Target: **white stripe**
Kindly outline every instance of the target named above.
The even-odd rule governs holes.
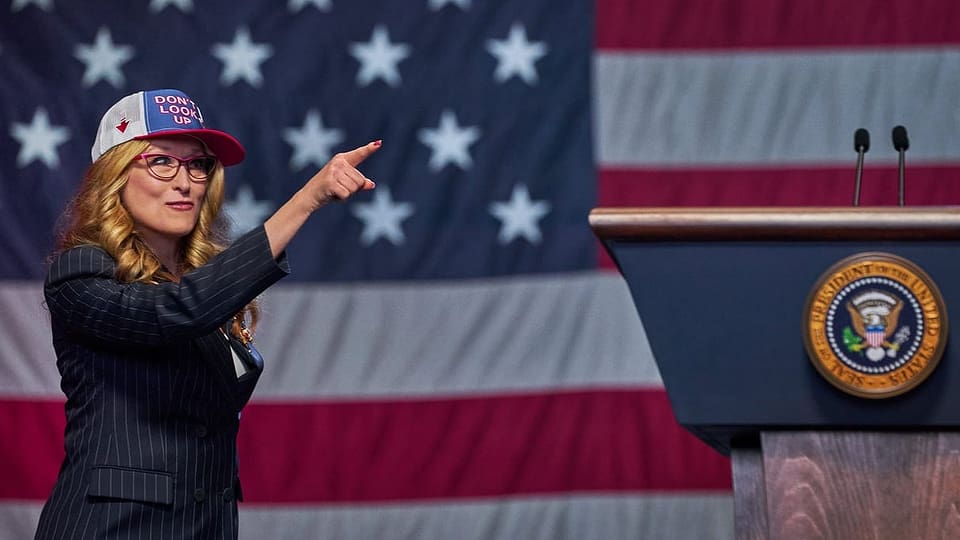
[[[62,397],[59,387],[59,377],[52,343],[49,312],[45,308],[41,283],[0,281],[0,341],[3,345],[0,349],[0,396],[6,397],[53,396]]]
[[[266,358],[266,369],[255,394],[255,399],[425,397],[501,392],[548,391],[562,388],[663,386],[624,280],[617,274],[602,272],[583,273],[457,282],[349,285],[279,284],[268,290],[263,299],[263,315],[255,344]],[[0,343],[11,344],[0,349],[0,396],[36,396],[61,397],[47,314],[42,310],[40,284],[4,284],[0,285]]]
[[[42,508],[42,503],[32,503],[9,501],[0,501],[0,540],[19,540],[33,538]]]
[[[262,508],[241,505],[240,522],[240,539],[279,538],[304,539],[308,538],[436,540],[447,539],[470,540],[523,539],[533,540],[620,539],[626,538],[722,540],[734,538],[732,498],[728,495],[640,496],[573,496],[553,498],[505,499],[477,502],[358,506],[310,507],[296,509]]]
[[[258,342],[270,362],[257,389],[256,398],[414,396],[544,390],[594,386],[663,386],[626,285],[618,274],[592,273],[438,284],[299,286],[276,287],[264,301],[265,313]]]
[[[956,162],[960,156],[960,49],[955,48],[835,51],[785,51],[734,53],[645,53],[601,52],[595,59],[595,146],[601,167],[654,167],[755,165],[854,164],[853,133],[859,127],[867,128],[873,137],[866,164],[895,163],[897,156],[891,144],[892,126],[905,125],[910,136],[908,163]]]
[[[445,501],[422,504],[313,506],[305,505],[293,507],[240,505],[240,539],[282,538],[291,540],[320,538],[355,539],[465,540],[528,539],[558,540],[567,539],[619,539],[628,538],[726,540],[733,538],[733,505],[731,495],[686,494],[681,496],[665,495],[568,496],[551,498],[527,498],[456,502]],[[41,509],[40,503],[24,503],[2,502],[0,506],[0,540],[16,540],[32,538]]]

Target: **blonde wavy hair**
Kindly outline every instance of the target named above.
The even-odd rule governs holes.
[[[133,160],[148,149],[150,142],[133,140],[118,145],[107,151],[88,168],[78,192],[68,205],[61,220],[61,231],[57,245],[57,253],[81,245],[97,245],[106,251],[116,262],[116,278],[122,282],[141,282],[155,284],[176,279],[174,275],[167,271],[138,233],[132,218],[121,202],[121,193],[129,178],[129,168]],[[224,167],[219,162],[208,180],[197,223],[192,232],[181,240],[179,255],[182,273],[198,268],[224,249],[226,241],[226,223],[220,213],[225,193]],[[249,316],[251,332],[255,327],[260,315],[258,304],[254,300],[239,313],[241,320]],[[234,320],[234,329],[238,336],[240,321]]]

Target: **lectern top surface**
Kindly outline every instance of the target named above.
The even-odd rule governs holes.
[[[600,239],[624,239],[632,241],[701,240],[951,240],[960,240],[960,207],[709,207],[645,207],[641,208],[595,208],[589,216],[590,225]]]

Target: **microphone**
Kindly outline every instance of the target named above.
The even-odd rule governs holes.
[[[905,152],[909,147],[909,142],[906,130],[902,125],[896,125],[892,131],[892,139],[894,148],[899,152],[899,164],[898,168],[899,182],[899,206],[904,206],[904,201],[905,197],[904,193],[905,187],[904,177],[905,163]]]
[[[859,206],[860,192],[864,155],[869,149],[870,142],[869,139],[869,132],[863,128],[858,128],[854,134],[854,148],[858,155],[856,169],[856,174],[854,198],[854,206]]]

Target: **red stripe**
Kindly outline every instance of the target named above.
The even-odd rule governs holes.
[[[42,500],[48,496],[56,478],[60,464],[64,456],[63,432],[66,424],[63,401],[38,401],[0,400],[0,499],[27,500]]]
[[[240,456],[245,494],[249,502],[348,502],[464,498],[559,492],[620,491],[730,490],[729,461],[677,426],[664,391],[613,390],[444,400],[310,404],[260,404],[245,411],[240,443]]]
[[[666,169],[656,170],[634,169],[600,169],[599,174],[599,206],[611,207],[624,206],[852,206],[855,177],[854,166],[837,168]],[[909,166],[905,175],[905,198],[907,206],[960,204],[960,165],[945,166]],[[898,202],[898,173],[895,167],[867,168],[863,174],[860,204],[866,206],[893,206]]]
[[[239,446],[242,479],[246,501],[260,503],[324,503],[466,498],[571,492],[632,492],[731,489],[729,462],[676,424],[663,390],[598,390],[580,392],[415,401],[253,404],[244,410]],[[39,500],[49,495],[62,457],[63,405],[59,402],[0,400],[0,499]]]
[[[950,0],[916,0],[908,2],[853,0],[645,0],[598,0],[596,14],[596,45],[602,49],[705,49],[807,47],[848,47],[910,45],[935,45],[960,43],[960,3]]]
[[[642,206],[646,207],[743,206],[852,206],[855,177],[854,167],[839,168],[699,169],[603,169],[599,170],[598,207]],[[905,201],[907,206],[960,204],[960,165],[947,166],[910,166],[905,173]],[[866,168],[863,174],[860,203],[864,206],[892,206],[898,203],[899,179],[896,167]],[[601,245],[597,264],[603,269],[616,268],[611,259]]]

